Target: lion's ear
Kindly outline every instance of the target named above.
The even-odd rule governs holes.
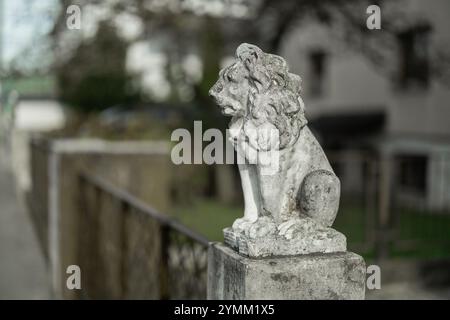
[[[259,55],[254,51],[246,57],[244,61],[244,65],[245,65],[247,69],[252,70],[256,64],[259,58]]]
[[[236,55],[244,64],[247,68],[254,66],[259,59],[262,53],[261,49],[254,45],[243,43],[238,47],[236,51]]]

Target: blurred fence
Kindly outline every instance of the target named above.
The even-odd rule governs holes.
[[[30,140],[30,171],[32,187],[29,193],[25,195],[30,214],[33,221],[40,245],[46,259],[49,259],[49,248],[48,244],[49,232],[49,194],[50,190],[49,171],[49,163],[50,159],[49,146],[49,142],[46,140]]]
[[[50,270],[53,293],[59,298],[72,299],[79,298],[80,290],[69,290],[66,286],[66,267],[73,264],[80,265],[78,260],[81,242],[80,238],[89,232],[91,226],[84,224],[78,195],[79,173],[88,171],[93,175],[102,177],[121,190],[125,190],[145,202],[150,203],[161,212],[166,212],[170,203],[169,196],[171,177],[169,149],[165,142],[151,141],[144,142],[130,141],[117,142],[94,139],[59,139],[53,140],[42,137],[34,137],[30,144],[30,171],[32,180],[31,189],[27,196],[27,204]],[[91,247],[84,242],[85,247]],[[101,278],[103,274],[96,276]]]
[[[332,165],[340,179],[342,187],[340,209],[334,227],[342,232],[347,236],[349,249],[363,254],[367,257],[387,258],[392,257],[437,258],[450,257],[450,196],[448,186],[450,182],[447,171],[450,167],[450,162],[443,159],[424,165],[410,165],[411,160],[406,160],[402,157],[381,158],[362,154],[330,154],[329,158]]]
[[[161,214],[140,200],[130,194],[99,178],[84,174],[80,176],[79,193],[80,211],[82,215],[80,230],[79,260],[83,271],[84,298],[97,299],[125,299],[129,298],[146,299],[206,299],[207,239],[188,229],[166,215]]]

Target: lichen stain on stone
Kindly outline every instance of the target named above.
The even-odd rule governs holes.
[[[340,300],[341,298],[341,296],[334,291],[329,289],[328,290],[328,297],[332,300]]]
[[[288,275],[277,273],[271,275],[271,279],[277,282],[290,283],[288,282],[296,281],[298,280],[296,276],[292,275]]]

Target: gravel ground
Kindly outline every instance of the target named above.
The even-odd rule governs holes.
[[[46,299],[50,298],[48,276],[44,259],[38,244],[36,236],[29,217],[26,213],[24,207],[17,199],[16,190],[13,177],[10,171],[5,152],[0,153],[0,299]],[[2,147],[1,151],[6,151]]]
[[[399,283],[393,283],[387,284],[382,286],[380,290],[366,290],[366,299],[369,300],[437,300],[446,300],[450,299],[450,289],[435,289],[425,288],[418,284],[414,283],[401,282]]]

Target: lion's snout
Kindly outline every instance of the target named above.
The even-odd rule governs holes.
[[[223,89],[223,85],[221,81],[217,81],[209,91],[209,96],[217,100],[218,96],[218,95]]]

